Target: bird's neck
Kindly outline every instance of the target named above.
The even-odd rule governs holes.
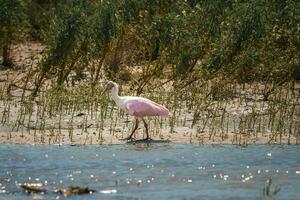
[[[113,100],[117,103],[120,99],[120,96],[118,94],[119,90],[118,87],[113,87],[115,88],[112,88],[111,92]]]

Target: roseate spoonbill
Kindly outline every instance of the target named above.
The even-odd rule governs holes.
[[[134,133],[137,130],[140,120],[142,120],[144,124],[144,126],[146,130],[146,138],[142,140],[152,140],[149,136],[148,130],[148,126],[144,118],[144,117],[149,116],[161,116],[165,117],[169,116],[169,110],[163,106],[148,99],[140,97],[134,96],[119,96],[118,94],[119,88],[118,84],[112,81],[108,81],[107,85],[106,86],[105,91],[109,90],[111,91],[112,99],[115,101],[116,105],[130,115],[134,116],[135,118],[135,125],[131,133],[128,137],[123,139],[124,140],[131,140]]]

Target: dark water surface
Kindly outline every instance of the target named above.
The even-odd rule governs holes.
[[[243,147],[228,145],[217,146],[205,145],[177,144],[143,144],[127,145],[107,145],[74,147],[70,146],[40,145],[0,145],[0,199],[18,200],[35,199],[215,199],[300,199],[300,146],[284,146],[254,145]],[[88,187],[97,191],[93,194],[65,197],[53,190],[67,188],[71,186]],[[45,194],[27,194],[18,186],[25,183],[38,183],[48,190]],[[280,192],[273,196],[268,197],[262,192],[268,178],[272,178],[271,194],[275,187],[280,188]]]

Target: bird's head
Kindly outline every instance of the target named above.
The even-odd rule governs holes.
[[[107,91],[111,91],[112,93],[114,89],[118,94],[118,84],[112,81],[108,81],[106,84],[105,89],[101,92],[100,96],[105,95],[103,94]]]
[[[106,86],[105,91],[112,90],[114,88],[118,88],[118,84],[112,81],[108,81]]]

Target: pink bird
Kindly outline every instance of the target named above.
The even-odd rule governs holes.
[[[149,116],[161,116],[165,117],[169,116],[169,110],[163,106],[145,98],[134,96],[119,96],[118,94],[119,88],[118,84],[112,81],[108,81],[107,85],[105,90],[110,90],[112,95],[112,97],[115,102],[119,108],[120,108],[130,115],[134,116],[136,122],[132,132],[131,133],[128,138],[124,138],[124,140],[131,140],[134,133],[137,130],[140,120],[142,120],[144,124],[146,131],[146,138],[142,140],[152,140],[149,136],[148,130],[148,126],[145,120],[144,121],[144,117]]]

